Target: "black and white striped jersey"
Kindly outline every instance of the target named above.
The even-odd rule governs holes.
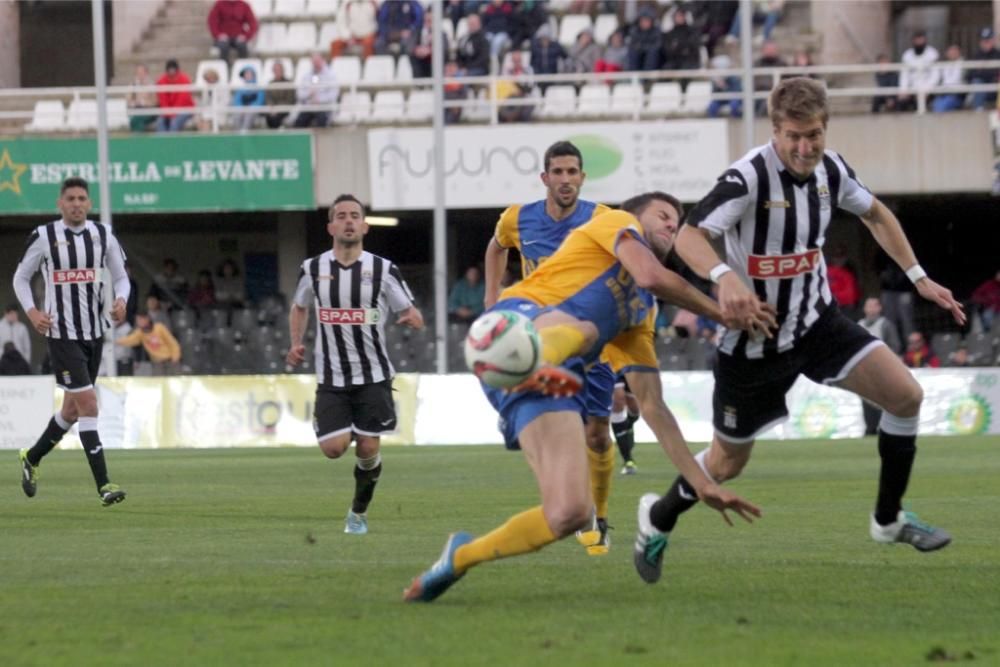
[[[341,265],[330,251],[303,261],[293,303],[307,309],[311,301],[314,305],[316,318],[315,364],[319,385],[347,387],[380,382],[394,377],[394,369],[388,357],[385,336],[385,323],[390,313],[405,310],[413,304],[413,297],[398,267],[388,260],[364,250],[356,262],[347,266]]]
[[[686,222],[708,231],[713,238],[724,237],[728,265],[755,291],[759,298],[776,307],[780,329],[773,339],[753,340],[744,331],[726,330],[720,342],[720,351],[734,356],[760,358],[791,349],[832,302],[822,249],[834,209],[839,208],[860,216],[870,210],[875,198],[840,155],[828,149],[812,175],[801,182],[785,168],[772,145],[768,143],[752,150],[723,173],[710,193],[691,210]]]
[[[94,340],[102,337],[111,324],[106,311],[110,304],[105,304],[103,284],[110,277],[115,298],[129,299],[130,285],[125,269],[125,254],[109,226],[89,220],[74,229],[61,219],[40,226],[31,232],[26,247],[15,271],[13,282],[16,295],[24,311],[36,306],[30,284],[32,276],[40,270],[45,280],[45,297],[44,310],[51,319],[50,338],[66,340]]]

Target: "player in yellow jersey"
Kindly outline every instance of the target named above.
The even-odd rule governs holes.
[[[761,512],[755,505],[725,490],[708,477],[690,453],[673,416],[663,401],[659,373],[646,371],[657,368],[650,321],[656,297],[721,321],[723,316],[716,303],[662,265],[673,239],[669,227],[677,223],[682,210],[677,199],[663,193],[647,193],[624,202],[623,210],[604,213],[571,233],[557,252],[526,279],[504,291],[494,310],[516,310],[532,318],[542,340],[542,354],[547,366],[576,369],[594,361],[602,350],[615,369],[623,369],[649,426],[680,473],[693,482],[698,498],[728,519],[727,509],[750,521]],[[587,525],[594,505],[588,484],[587,457],[580,443],[585,437],[583,422],[584,406],[580,396],[547,396],[531,391],[502,394],[487,388],[487,396],[499,410],[508,435],[518,438],[540,487],[542,504],[514,516],[490,533],[475,539],[465,531],[451,534],[439,559],[404,591],[404,600],[432,602],[476,564],[535,551]],[[773,313],[757,302],[742,311],[740,318],[727,321],[727,325],[767,335],[775,323]]]
[[[572,142],[560,141],[551,145],[544,154],[542,180],[546,188],[545,199],[522,205],[512,205],[503,212],[485,254],[486,309],[494,305],[500,292],[500,285],[510,249],[515,248],[521,255],[522,276],[528,276],[554,254],[568,234],[596,216],[612,210],[606,206],[579,198],[585,176],[582,153]],[[588,529],[578,533],[577,538],[591,556],[607,554],[610,544],[607,521],[609,496],[614,466],[614,455],[609,434],[609,421],[616,378],[607,363],[596,363],[587,370],[584,401],[586,406],[586,439],[592,493],[595,503],[594,519]],[[518,440],[505,437],[505,445],[510,449],[519,449]]]

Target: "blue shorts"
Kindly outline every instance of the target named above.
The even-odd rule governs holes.
[[[597,362],[587,371],[584,397],[587,417],[591,416],[604,418],[610,416],[614,389],[618,376],[614,373],[609,365],[605,363]]]
[[[550,412],[570,411],[578,413],[583,420],[587,408],[583,392],[572,397],[548,397],[535,392],[505,392],[481,383],[484,393],[491,404],[497,411],[499,416],[498,425],[508,449],[518,449],[517,439],[525,426],[541,415]],[[548,310],[524,299],[506,299],[498,303],[488,310],[513,310],[533,319]],[[585,373],[582,359],[577,357],[567,361],[564,366],[581,375]]]

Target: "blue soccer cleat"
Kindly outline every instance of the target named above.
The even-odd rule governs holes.
[[[409,587],[404,592],[404,601],[432,602],[465,575],[455,573],[454,562],[455,553],[459,547],[472,541],[474,536],[466,532],[451,533],[439,559],[425,572],[413,580]]]
[[[357,514],[350,509],[346,515],[344,533],[349,534],[362,535],[367,534],[368,528],[366,514],[364,513]]]

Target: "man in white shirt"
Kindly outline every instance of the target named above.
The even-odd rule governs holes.
[[[946,49],[944,61],[934,67],[935,88],[942,88],[962,85],[964,76],[963,63],[963,55],[959,46],[954,44]],[[960,110],[964,103],[965,94],[958,92],[943,92],[933,98],[931,105],[932,111],[936,113]]]
[[[30,363],[31,359],[31,341],[27,326],[19,320],[19,313],[17,305],[8,305],[5,310],[4,316],[0,321],[0,348],[8,341],[13,342],[19,353]]]
[[[904,67],[900,73],[899,85],[902,90],[897,106],[898,110],[916,110],[916,95],[920,91],[927,92],[935,86],[936,73],[931,66],[939,60],[939,52],[928,43],[925,31],[921,30],[914,33],[910,48],[903,53],[901,60]]]
[[[302,106],[315,107],[320,106],[324,109],[309,109],[299,111],[294,123],[294,127],[326,127],[329,123],[332,110],[338,96],[339,90],[336,84],[336,77],[322,54],[314,53],[311,57],[312,67],[304,72],[301,78],[297,81],[298,87],[296,93],[297,102]]]

